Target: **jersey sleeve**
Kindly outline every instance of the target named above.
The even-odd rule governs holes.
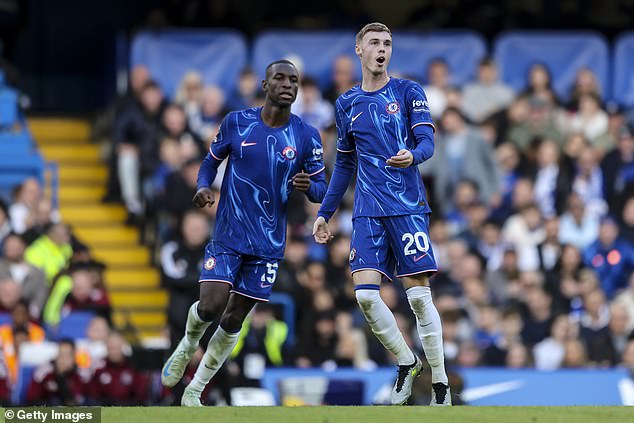
[[[429,104],[423,89],[418,83],[411,81],[405,94],[405,97],[407,112],[410,123],[412,129],[420,125],[428,125],[432,127],[435,133],[435,127],[430,112]]]
[[[323,158],[323,149],[320,135],[317,129],[310,127],[306,133],[306,137],[305,141],[307,144],[307,152],[304,159],[303,166],[303,170],[311,176],[315,175],[321,172],[325,169]]]
[[[223,161],[230,153],[231,149],[231,138],[229,132],[229,127],[231,122],[234,118],[235,113],[231,113],[224,118],[219,128],[218,134],[216,136],[212,141],[209,150],[209,152],[213,158],[219,161]]]
[[[344,153],[348,153],[352,152],[356,150],[356,146],[353,139],[349,135],[347,130],[348,126],[347,119],[345,119],[345,114],[338,99],[337,101],[335,113],[338,138],[337,143],[337,151]]]

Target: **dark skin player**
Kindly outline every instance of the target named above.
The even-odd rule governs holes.
[[[265,101],[261,113],[262,122],[273,128],[282,127],[288,123],[291,113],[291,106],[297,95],[299,80],[298,70],[293,65],[286,63],[278,63],[273,65],[267,70],[266,79],[262,81],[262,87],[265,94]],[[227,331],[238,331],[249,312],[258,301],[241,295],[231,295],[229,285],[221,283],[201,283],[198,310],[200,317],[206,321],[215,321],[222,314],[220,324]],[[215,203],[215,194],[208,188],[200,188],[191,201],[199,208],[210,207]],[[294,189],[306,192],[310,186],[310,176],[304,172],[300,172],[291,179]]]

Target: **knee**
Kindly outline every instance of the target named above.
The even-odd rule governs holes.
[[[208,322],[217,321],[218,317],[221,315],[224,310],[225,304],[223,304],[219,301],[212,298],[201,298],[198,304],[198,314],[201,319]]]
[[[374,304],[381,301],[380,295],[380,291],[377,289],[360,289],[355,291],[355,296],[359,305],[363,311],[369,308]]]
[[[241,329],[244,319],[241,313],[231,312],[225,314],[222,319],[220,325],[225,331],[230,332],[237,332]]]

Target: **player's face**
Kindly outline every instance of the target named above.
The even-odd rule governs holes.
[[[392,53],[392,40],[391,35],[387,32],[371,32],[365,34],[360,44],[356,45],[356,53],[359,57],[363,68],[368,70],[373,74],[380,74],[386,72]]]
[[[280,63],[272,66],[269,71],[267,79],[263,81],[263,89],[266,94],[275,105],[282,106],[290,106],[295,100],[298,92],[299,76],[297,69],[292,65],[284,63]]]

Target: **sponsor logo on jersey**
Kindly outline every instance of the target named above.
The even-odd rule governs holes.
[[[314,148],[312,151],[312,153],[314,157],[315,160],[321,160],[323,155],[323,148]]]
[[[216,259],[213,257],[211,257],[205,261],[204,268],[207,270],[212,270],[216,265]]]
[[[288,146],[283,149],[282,154],[283,157],[288,160],[293,160],[295,159],[297,155],[297,150],[290,146]]]
[[[356,255],[356,249],[354,248],[352,248],[350,252],[349,259],[350,263],[351,262],[355,259]]]
[[[399,103],[397,102],[389,102],[386,107],[386,111],[390,114],[394,114],[398,112],[400,109]]]
[[[423,112],[428,112],[430,111],[428,102],[425,100],[413,100],[412,103],[412,107],[414,112],[418,113]]]

